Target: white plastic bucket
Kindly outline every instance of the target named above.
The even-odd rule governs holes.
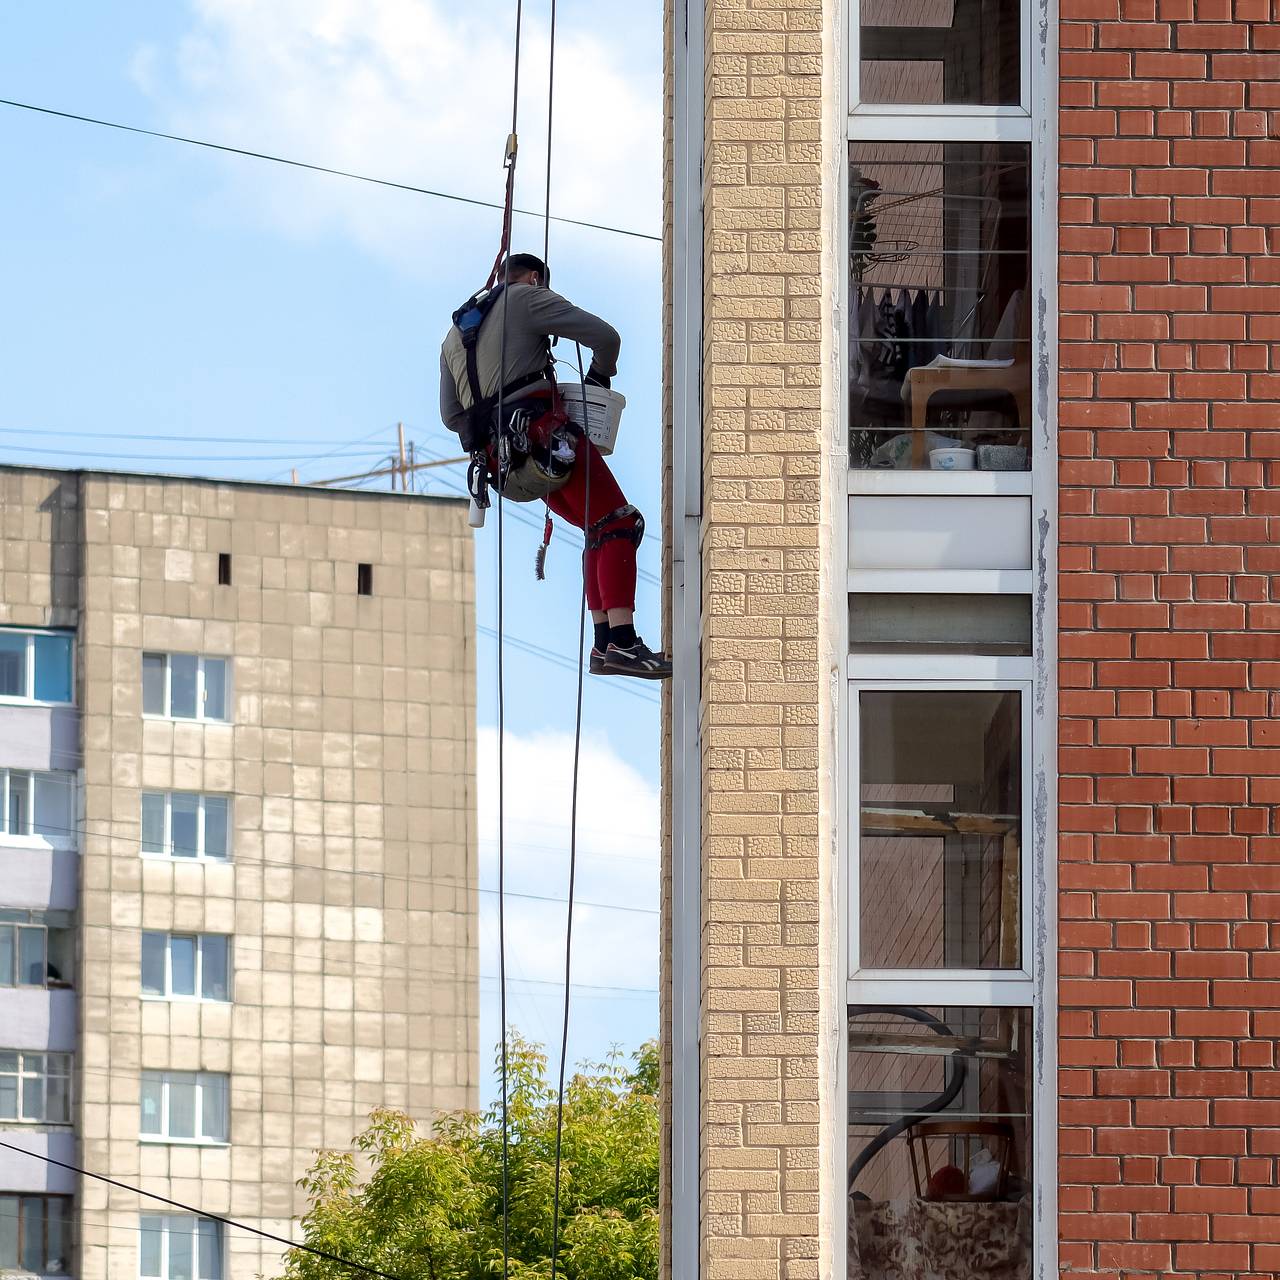
[[[626,403],[625,397],[616,391],[594,385],[562,384],[559,388],[565,411],[573,422],[586,430],[589,438],[601,454],[606,456],[614,452],[621,415]]]

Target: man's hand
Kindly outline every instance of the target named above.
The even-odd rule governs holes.
[[[584,380],[587,385],[592,385],[609,389],[611,385],[611,381],[609,377],[599,372],[593,365],[588,371]]]

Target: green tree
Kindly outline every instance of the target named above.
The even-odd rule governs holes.
[[[355,1153],[324,1151],[301,1182],[311,1202],[302,1224],[306,1244],[407,1280],[486,1280],[502,1273],[502,1131],[499,1105],[480,1113],[460,1113],[439,1118],[430,1136],[420,1135],[408,1115],[385,1109],[375,1111],[354,1144],[369,1169],[362,1179]],[[627,1064],[616,1054],[608,1062],[581,1068],[566,1089],[561,1187],[561,1239],[557,1274],[568,1280],[655,1280],[658,1270],[659,1115],[657,1102],[658,1054],[651,1041]],[[556,1097],[541,1047],[516,1037],[509,1046],[509,1175],[511,1276],[535,1280],[551,1276]],[[358,1272],[296,1249],[286,1256],[285,1280],[352,1280]]]

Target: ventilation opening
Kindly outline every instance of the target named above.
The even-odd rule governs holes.
[[[230,586],[232,581],[231,568],[231,554],[223,552],[218,554],[218,585]]]
[[[371,563],[359,563],[357,567],[357,594],[371,597],[373,593],[373,568]]]

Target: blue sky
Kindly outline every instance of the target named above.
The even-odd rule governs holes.
[[[5,304],[0,313],[0,457],[13,462],[168,471],[260,479],[323,478],[373,465],[393,447],[397,421],[427,457],[457,451],[436,414],[436,358],[449,313],[483,280],[497,246],[498,213],[0,107],[6,198],[0,205]],[[0,83],[13,99],[496,201],[502,197],[501,153],[510,118],[512,0],[274,0],[269,6],[238,0],[121,0],[71,9],[34,0],[10,0],[0,11]],[[581,896],[587,902],[576,924],[576,995],[569,1056],[599,1058],[614,1042],[629,1048],[657,1029],[657,702],[654,687],[594,679],[587,684]],[[654,233],[660,229],[661,11],[626,0],[560,0],[552,207],[563,214]],[[625,340],[617,387],[629,397],[615,468],[627,494],[651,516],[641,569],[658,575],[660,259],[657,243],[552,224],[550,259],[558,289],[615,322]],[[506,716],[513,781],[508,801],[509,884],[520,894],[564,896],[574,673],[513,648],[508,654]],[[506,626],[512,635],[576,659],[577,552],[560,531],[553,542],[548,583],[533,582],[534,529],[512,522],[506,545]],[[512,1021],[534,1038],[558,1040],[563,906],[524,896],[509,903]],[[547,3],[527,0],[518,205],[541,208],[545,175]],[[482,761],[494,760],[494,644],[481,633],[479,688]],[[479,625],[494,626],[496,543],[491,522],[477,538]],[[495,884],[489,777],[482,780],[482,884]],[[496,903],[483,895],[481,969],[496,971]],[[639,625],[657,643],[658,587],[642,580]],[[483,983],[483,1056],[498,1037],[493,982]],[[542,250],[541,220],[518,219],[516,245]]]

